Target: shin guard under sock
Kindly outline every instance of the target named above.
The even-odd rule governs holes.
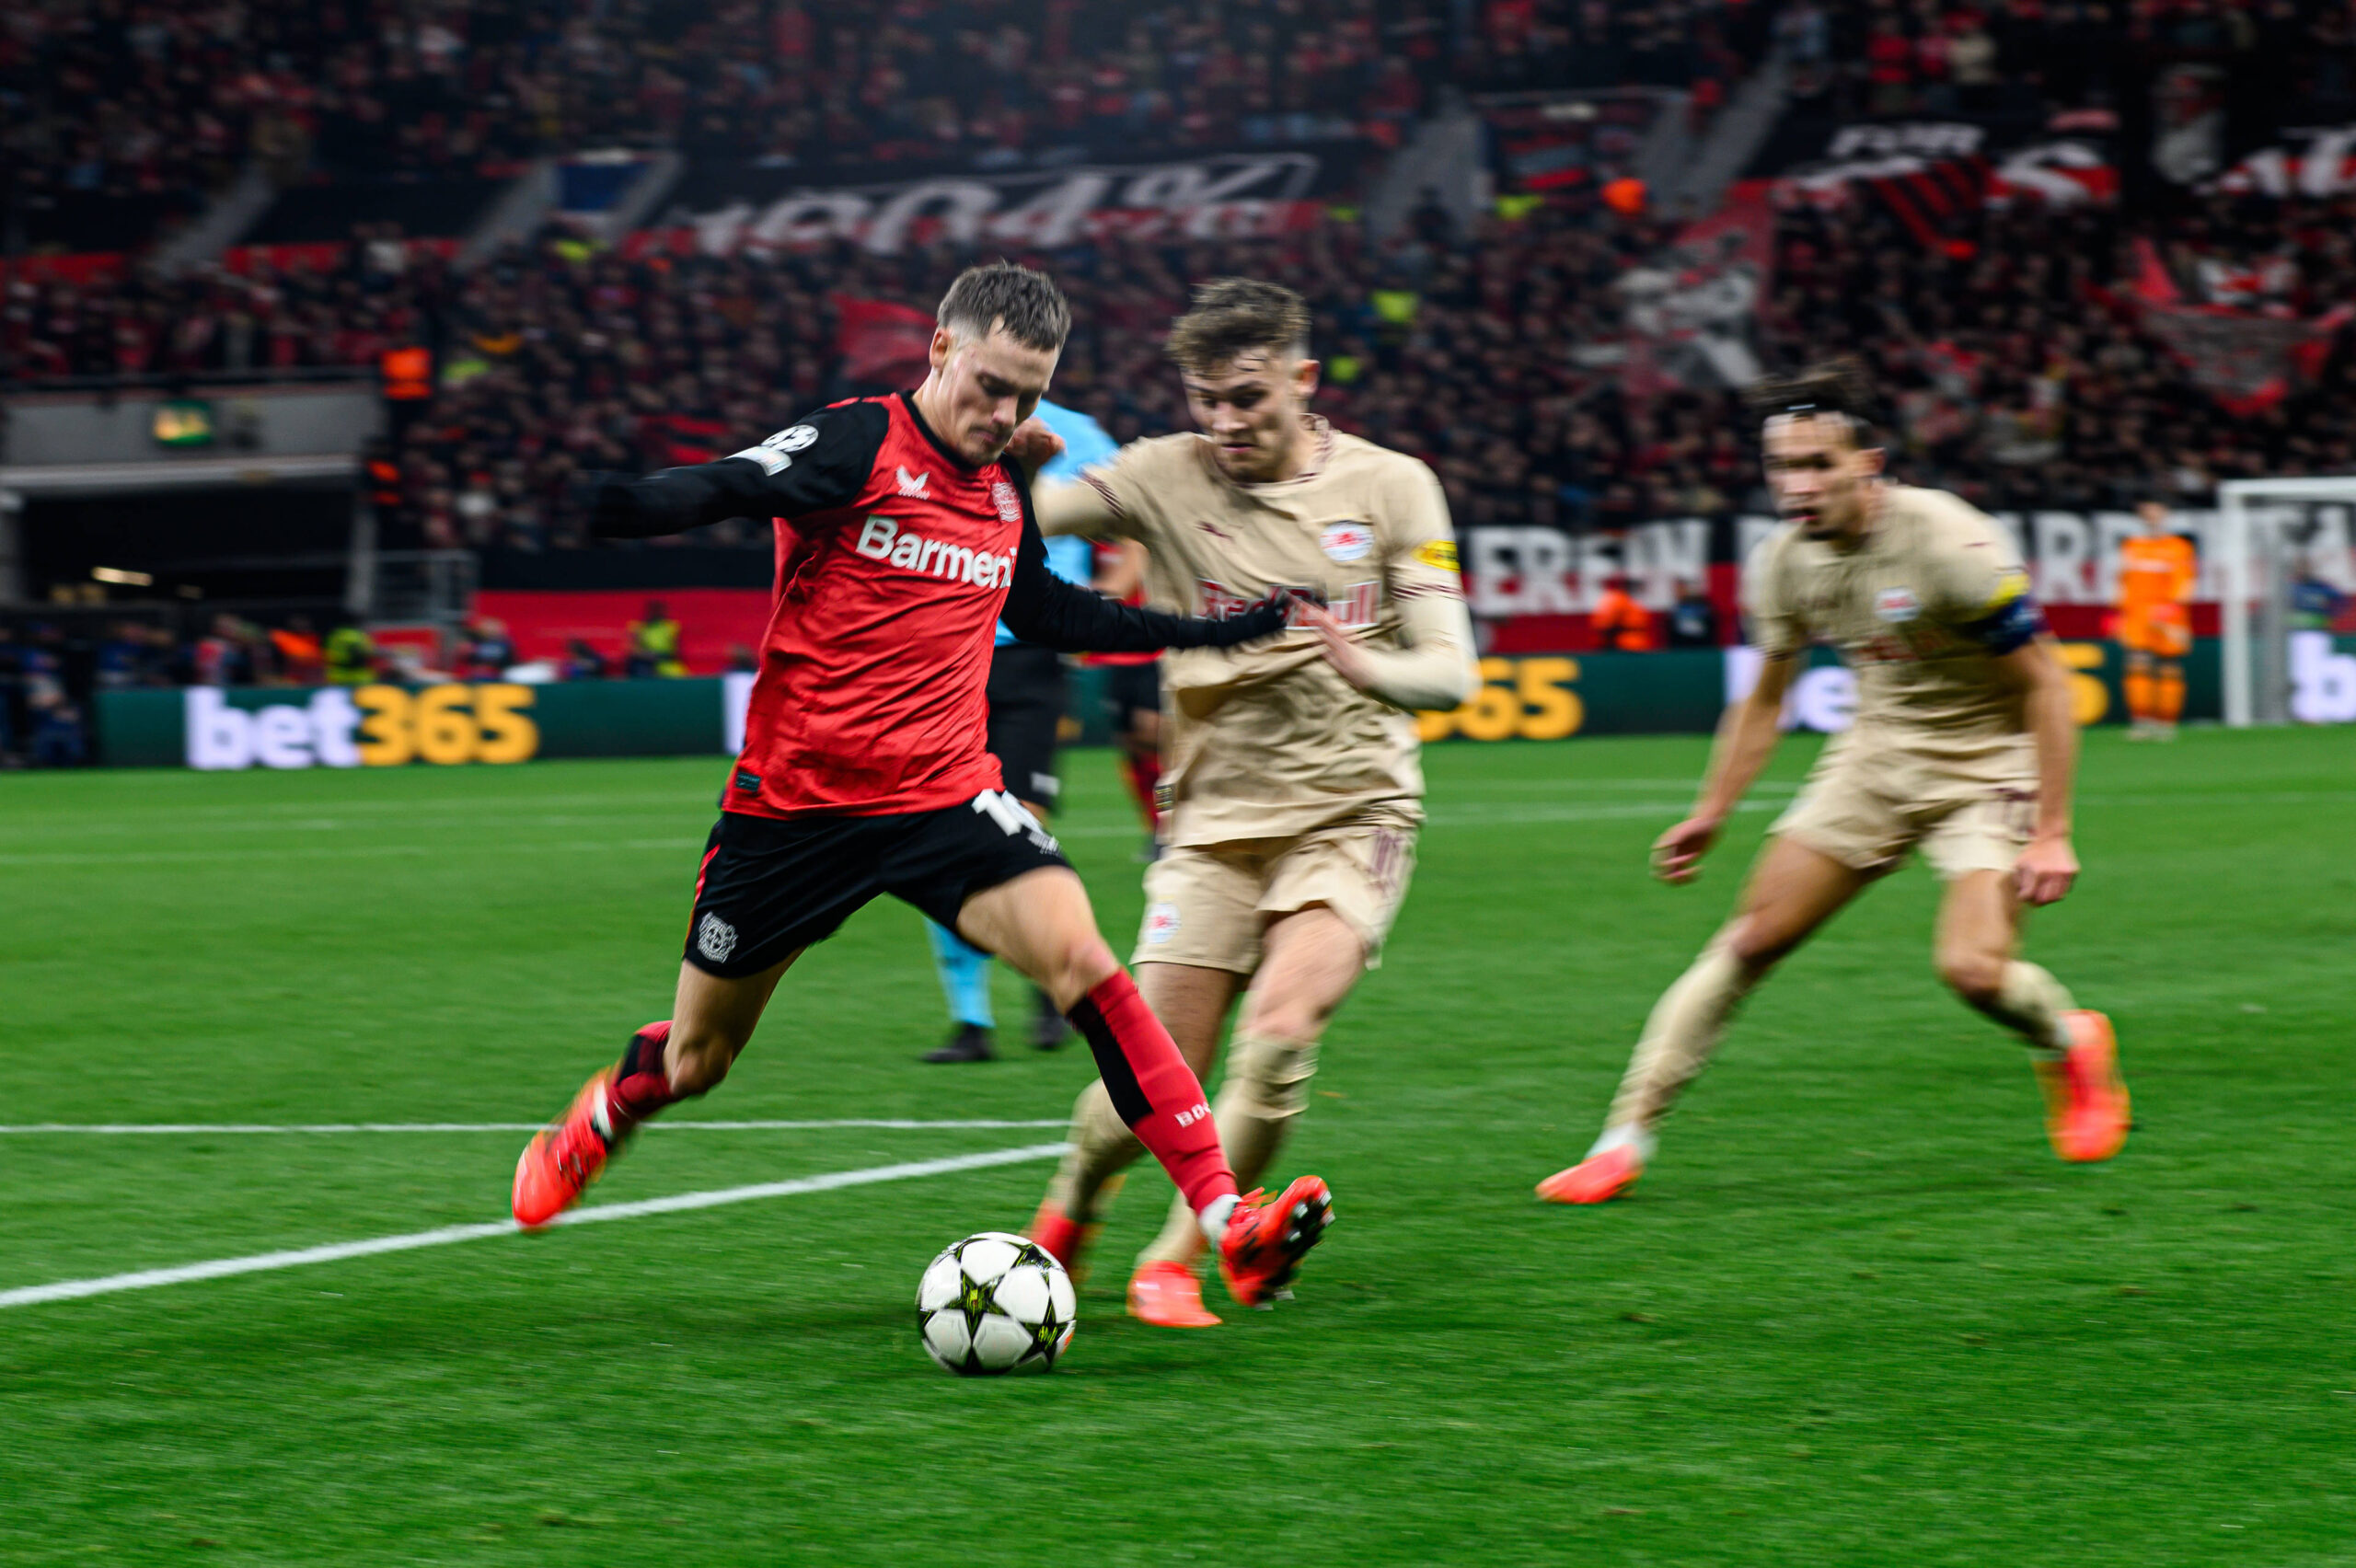
[[[1200,1084],[1170,1035],[1142,998],[1126,970],[1117,970],[1070,1009],[1068,1016],[1090,1045],[1114,1112],[1168,1171],[1191,1209],[1198,1213],[1218,1199],[1237,1194],[1236,1183],[1218,1140],[1216,1125]]]

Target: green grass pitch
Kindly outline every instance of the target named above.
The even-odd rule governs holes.
[[[2050,1155],[2021,1049],[1938,991],[1929,967],[1932,882],[1918,866],[1871,894],[1754,998],[1631,1199],[1598,1211],[1542,1206],[1530,1186],[1585,1149],[1647,1007],[1722,916],[1745,858],[1808,760],[1794,741],[1699,888],[1648,883],[1644,847],[1689,798],[1700,739],[1435,748],[1421,868],[1388,958],[1340,1017],[1288,1170],[1328,1175],[1341,1219],[1288,1305],[1195,1336],[1145,1331],[1119,1312],[1127,1257],[1159,1222],[1167,1183],[1147,1166],[1114,1215],[1065,1366],[1047,1379],[961,1382],[921,1355],[910,1303],[921,1264],[956,1236],[1025,1221],[1048,1169],[1034,1162],[0,1310],[0,1562],[160,1563],[1043,1564],[2304,1564],[2356,1562],[2356,1267],[2350,1247],[2350,910],[2356,908],[2356,734],[2205,732],[2162,749],[2090,739],[2081,814],[2082,891],[2035,924],[2030,951],[2118,1022],[2142,1125],[2116,1162],[2070,1169]],[[0,1123],[537,1122],[668,1001],[693,869],[722,767],[714,760],[294,775],[77,774],[0,778]],[[0,1136],[0,1290],[502,1218],[520,1133]],[[731,1082],[678,1119],[1059,1118],[1090,1072],[1083,1049],[952,1069],[917,1064],[946,1027],[914,913],[884,904],[804,960]],[[604,1205],[1053,1141],[1054,1130],[650,1131],[591,1197]],[[1063,830],[1122,951],[1139,915],[1136,833],[1105,753],[1079,753]]]

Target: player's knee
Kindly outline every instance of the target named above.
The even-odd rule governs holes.
[[[1228,1082],[1235,1086],[1247,1113],[1263,1120],[1281,1120],[1297,1115],[1305,1109],[1310,1082],[1315,1071],[1319,1048],[1316,1040],[1249,1033],[1238,1036],[1227,1067]]]
[[[1295,1041],[1313,1041],[1321,1035],[1334,1010],[1296,997],[1262,1000],[1255,993],[1247,1002],[1239,1032]]]
[[[1719,940],[1730,956],[1749,971],[1763,971],[1788,954],[1798,943],[1798,936],[1785,930],[1777,921],[1753,911],[1737,917],[1723,931]]]
[[[1042,957],[1045,973],[1036,978],[1060,1010],[1068,1011],[1091,991],[1119,970],[1119,964],[1108,944],[1091,928],[1053,944]]]
[[[1935,961],[1940,980],[1964,1001],[1976,1007],[1985,1007],[1995,1001],[2002,988],[2004,959],[1995,954],[1974,951],[1940,951]]]

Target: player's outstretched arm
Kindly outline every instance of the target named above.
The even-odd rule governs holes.
[[[1403,648],[1380,650],[1353,640],[1335,617],[1314,605],[1303,605],[1296,614],[1318,636],[1328,662],[1355,688],[1409,712],[1452,709],[1478,686],[1472,631],[1467,609],[1460,597],[1432,593],[1401,600]]]
[[[2023,903],[2035,906],[2057,902],[2069,893],[2080,870],[2072,843],[2074,774],[2079,738],[2070,674],[2051,636],[2041,634],[1992,661],[2000,679],[2022,693],[2024,718],[2036,755],[2038,772],[2037,819],[2031,842],[2015,867],[2015,892]]]
[[[1002,617],[1016,639],[1063,651],[1151,651],[1164,648],[1226,647],[1274,635],[1286,628],[1286,607],[1265,603],[1223,621],[1183,617],[1115,603],[1057,577],[1047,568],[1044,542],[1026,499],[1022,535]]]
[[[1727,707],[1717,730],[1700,794],[1690,815],[1662,835],[1653,847],[1654,870],[1661,880],[1676,884],[1690,882],[1698,874],[1699,864],[1773,754],[1780,738],[1782,712],[1787,690],[1801,660],[1798,652],[1766,655],[1750,693]]]
[[[854,403],[815,413],[755,447],[713,462],[664,469],[643,477],[598,472],[584,473],[574,481],[586,501],[593,533],[601,537],[646,537],[674,534],[738,517],[798,517],[839,508],[854,501],[867,480],[889,428],[889,414],[877,403]]]

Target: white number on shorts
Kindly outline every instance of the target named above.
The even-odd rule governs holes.
[[[976,812],[989,816],[1009,836],[1026,833],[1036,846],[1050,852],[1057,851],[1056,841],[1021,802],[1003,791],[984,790],[970,802]]]

